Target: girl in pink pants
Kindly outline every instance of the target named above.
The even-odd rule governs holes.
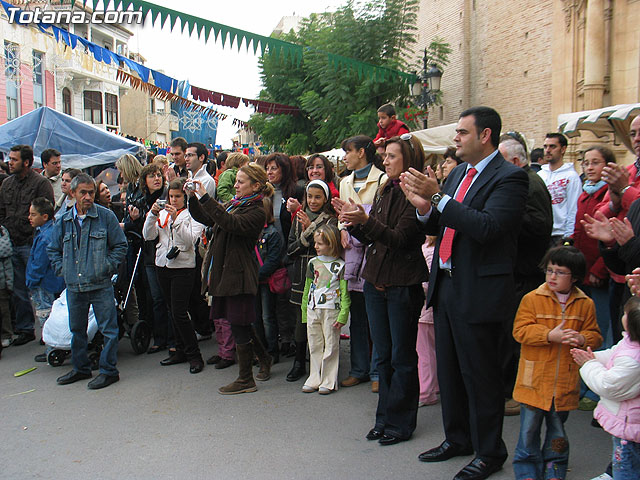
[[[419,320],[417,342],[416,348],[418,355],[418,370],[420,387],[419,406],[431,405],[437,403],[438,384],[437,380],[436,359],[433,317],[433,308],[427,308],[425,301]],[[428,236],[422,247],[423,254],[428,266],[431,266],[433,255],[436,237],[432,236]],[[428,287],[428,283],[424,281],[423,286],[426,295]]]

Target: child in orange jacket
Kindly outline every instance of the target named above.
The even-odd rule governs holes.
[[[570,352],[571,347],[595,349],[601,345],[602,337],[597,325],[594,302],[574,285],[584,277],[586,270],[586,262],[582,252],[571,246],[561,246],[548,250],[541,264],[545,268],[546,282],[523,298],[515,318],[513,332],[515,340],[522,344],[517,380],[512,397],[522,404],[520,436],[515,451],[513,463],[516,480],[533,479],[565,479],[568,464],[569,444],[564,426],[569,410],[577,409],[579,398],[579,367],[573,362]],[[546,421],[546,436],[541,450],[540,433],[543,421]]]

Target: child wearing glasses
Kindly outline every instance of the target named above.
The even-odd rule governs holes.
[[[541,262],[546,278],[545,283],[524,297],[514,320],[513,334],[516,341],[522,344],[517,379],[512,398],[522,404],[520,417],[521,423],[520,433],[514,456],[513,464],[516,480],[533,479],[565,479],[569,452],[569,442],[564,427],[569,411],[577,409],[579,397],[579,366],[573,362],[570,352],[571,348],[598,348],[602,342],[596,319],[594,302],[576,287],[576,283],[582,280],[586,272],[586,263],[583,253],[571,246],[559,246],[549,250]],[[545,438],[541,443],[541,430],[543,421],[547,423]]]

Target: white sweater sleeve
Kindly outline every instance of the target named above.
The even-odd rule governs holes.
[[[569,184],[567,187],[567,212],[565,222],[564,235],[567,237],[574,235],[576,215],[577,214],[578,200],[582,192],[582,183],[579,176],[575,171],[574,174],[569,177]]]
[[[158,228],[157,221],[158,217],[149,212],[146,217],[142,232],[145,240],[153,240],[158,238]]]
[[[585,382],[593,392],[604,398],[618,402],[635,398],[640,395],[640,364],[630,357],[626,356],[621,356],[614,359],[614,364],[611,368],[607,369],[603,364],[596,360],[591,360],[585,363],[580,369],[580,374]]]

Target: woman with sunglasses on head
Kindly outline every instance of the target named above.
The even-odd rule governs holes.
[[[349,375],[339,384],[343,387],[350,387],[371,380],[373,393],[378,393],[378,384],[377,357],[375,344],[370,354],[370,343],[369,324],[363,291],[364,281],[361,276],[366,246],[348,232],[346,225],[339,223],[341,238],[345,259],[345,275],[351,300],[350,315],[350,365]],[[375,145],[370,137],[362,135],[344,139],[341,146],[345,153],[344,159],[345,167],[352,172],[340,182],[340,196],[332,198],[332,204],[339,215],[343,206],[351,200],[360,205],[368,212],[378,189],[388,178],[375,164],[378,158]]]
[[[213,235],[203,262],[210,266],[208,291],[213,298],[212,313],[214,318],[223,318],[229,321],[235,342],[239,368],[239,377],[233,382],[218,389],[220,394],[227,395],[257,391],[252,370],[254,355],[259,359],[260,370],[255,379],[266,382],[270,377],[272,358],[257,336],[253,326],[256,320],[255,298],[258,290],[258,264],[255,253],[257,241],[264,227],[266,217],[263,205],[263,197],[272,195],[273,189],[263,168],[254,164],[242,166],[237,172],[235,185],[236,195],[232,200],[222,205],[208,195],[200,182],[194,181],[196,191],[188,190],[190,210],[194,219],[213,228]]]
[[[378,440],[380,445],[392,445],[409,439],[415,429],[419,399],[419,386],[416,348],[418,321],[424,300],[422,282],[427,281],[428,269],[421,250],[426,236],[420,232],[415,211],[400,188],[400,175],[411,167],[422,171],[425,157],[421,143],[409,133],[387,140],[384,163],[388,179],[379,187],[369,213],[360,205],[351,200],[341,208],[340,220],[347,225],[349,232],[363,243],[369,245],[366,256],[366,264],[362,273],[364,280],[364,296],[371,329],[371,334],[378,357],[379,387],[379,399],[374,426],[365,437],[369,440]]]

